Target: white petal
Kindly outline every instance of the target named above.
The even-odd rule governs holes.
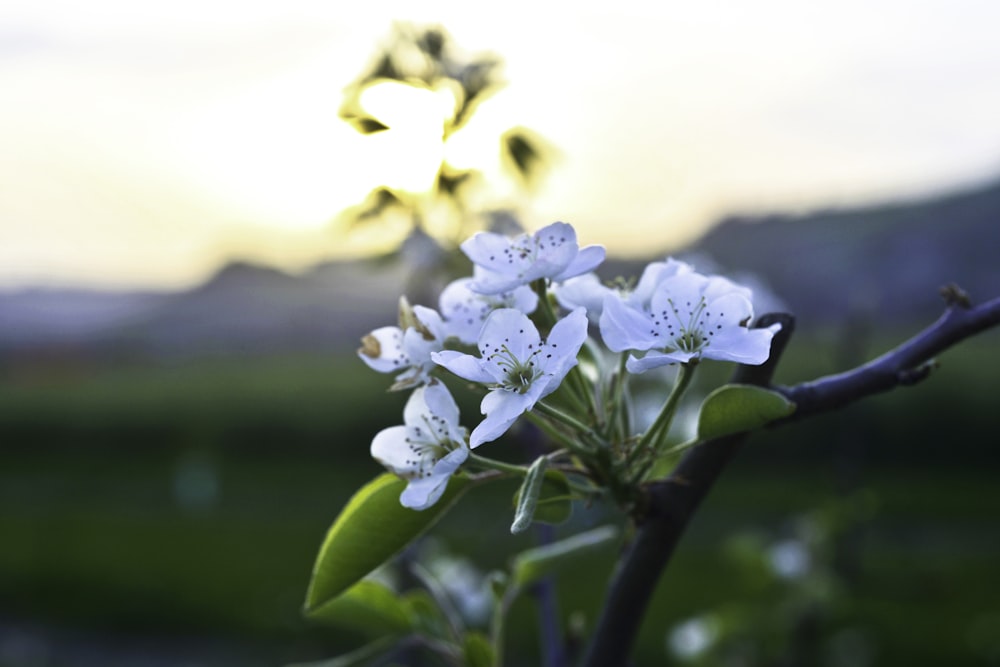
[[[425,393],[426,387],[422,386],[416,388],[409,397],[404,407],[404,422],[407,426],[418,425],[423,426],[423,416],[429,413],[427,404],[425,400]]]
[[[577,362],[577,356],[581,347],[587,338],[588,328],[588,322],[585,309],[581,307],[574,310],[554,325],[545,343],[545,352],[539,356],[539,365],[544,372],[551,373],[557,377],[560,382],[565,375]]]
[[[665,280],[676,275],[692,272],[692,268],[687,264],[669,257],[665,262],[651,262],[644,270],[633,292],[626,300],[628,304],[640,307],[647,307],[656,288]]]
[[[374,370],[385,373],[403,370],[409,365],[409,360],[404,350],[403,333],[399,327],[391,326],[385,326],[377,329],[367,334],[377,342],[378,352],[377,356],[370,356],[363,346],[358,352],[358,357]]]
[[[458,424],[459,418],[459,409],[453,397],[445,385],[438,381],[436,381],[423,388],[423,399],[429,412],[443,419],[449,426]]]
[[[424,510],[431,506],[438,501],[446,489],[450,477],[468,457],[468,450],[463,447],[451,452],[436,463],[429,476],[411,479],[400,497],[400,503],[404,506],[416,510]]]
[[[560,222],[555,222],[537,231],[533,236],[533,240],[537,248],[537,256],[530,272],[531,280],[543,277],[554,278],[565,270],[579,253],[575,230],[568,223]],[[579,273],[585,272],[591,269],[585,269]]]
[[[686,326],[690,320],[691,315],[698,307],[703,298],[703,289],[709,284],[709,279],[701,274],[692,272],[674,275],[663,280],[653,293],[650,300],[650,308],[653,313],[661,314],[665,310],[669,312],[674,308],[678,309],[682,325]]]
[[[538,304],[538,296],[536,292],[526,285],[522,285],[509,292],[501,295],[510,306],[526,314],[534,312]]]
[[[445,329],[445,324],[440,314],[433,309],[420,305],[415,305],[412,310],[417,319],[432,336],[437,339],[443,341],[445,337],[444,333]]]
[[[624,304],[616,294],[605,298],[603,309],[599,323],[602,338],[609,349],[615,352],[619,352],[627,350],[648,350],[656,344],[656,339],[653,335],[650,316]]]
[[[494,295],[509,291],[525,284],[526,281],[522,280],[520,273],[503,273],[483,270],[477,272],[469,286],[474,292],[484,295]]]
[[[736,294],[742,296],[748,301],[752,301],[752,291],[748,288],[737,284],[721,276],[711,276],[703,291],[706,301],[710,302],[720,297],[732,294]]]
[[[707,304],[704,315],[704,329],[706,333],[713,332],[715,338],[730,329],[744,329],[743,323],[750,319],[753,313],[752,303],[742,293],[731,293],[715,299]]]
[[[766,328],[748,330],[741,327],[737,330],[730,331],[726,336],[714,337],[711,345],[705,348],[702,354],[704,358],[726,361],[731,361],[751,365],[758,365],[763,363],[769,358],[771,342],[774,335],[781,328],[779,323]]]
[[[415,369],[422,381],[426,381],[428,372],[433,368],[434,363],[431,356],[432,353],[442,348],[442,341],[437,339],[428,339],[416,329],[411,327],[406,330],[403,337],[403,344],[409,365]]]
[[[490,355],[506,347],[518,360],[525,361],[531,353],[538,349],[541,339],[535,326],[525,314],[516,309],[504,308],[493,311],[488,317],[482,329],[478,345],[480,353],[484,360]]]
[[[439,304],[443,315],[447,321],[446,336],[454,336],[464,343],[469,344],[476,344],[486,314],[491,310],[489,304],[484,300],[483,296],[471,290],[469,286],[473,279],[468,277],[451,282],[444,289],[439,298]]]
[[[578,307],[585,307],[590,317],[599,317],[603,309],[603,300],[609,296],[616,296],[617,292],[603,284],[598,276],[592,272],[571,278],[555,286],[553,291],[558,301],[564,308],[571,309]]]
[[[376,434],[371,444],[370,449],[371,456],[377,461],[395,474],[404,475],[415,470],[416,466],[408,462],[412,457],[412,452],[406,440],[407,436],[407,429],[403,426],[394,426],[383,430]]]
[[[695,354],[681,351],[674,351],[669,353],[665,353],[657,351],[650,351],[644,356],[640,358],[631,355],[626,362],[626,370],[631,373],[635,374],[642,373],[650,369],[675,363],[683,363],[688,361],[695,356]]]
[[[606,251],[604,247],[599,245],[592,245],[580,249],[563,271],[553,278],[553,280],[560,281],[584,274],[594,270],[599,265],[603,262],[606,256]]]
[[[521,235],[512,240],[505,236],[490,232],[479,232],[461,244],[461,251],[476,265],[502,276],[508,276],[519,273],[530,264],[530,260],[522,259],[519,254],[511,250],[512,245],[519,243],[523,244],[528,241],[527,235]],[[477,275],[476,283],[480,282]]]
[[[488,372],[486,362],[471,355],[452,350],[445,350],[438,352],[432,352],[431,359],[435,362],[461,378],[474,382],[489,384],[496,381],[496,377]]]
[[[519,416],[534,405],[534,399],[522,394],[498,389],[491,392],[485,396],[481,404],[481,410],[487,416],[473,431],[470,437],[470,447],[475,448],[484,443],[493,441],[505,433]]]

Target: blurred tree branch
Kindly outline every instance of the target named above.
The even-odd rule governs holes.
[[[389,38],[382,44],[361,74],[344,89],[344,98],[339,111],[339,117],[364,135],[392,131],[391,121],[377,116],[365,108],[362,99],[365,92],[380,83],[393,82],[406,86],[433,91],[448,90],[454,99],[454,107],[442,117],[439,139],[444,144],[457,132],[468,125],[479,105],[507,85],[501,74],[503,59],[492,53],[467,53],[458,47],[449,34],[439,26],[418,27],[405,23],[395,23]],[[430,193],[413,193],[386,185],[377,186],[362,204],[347,209],[337,216],[337,223],[348,229],[380,220],[393,211],[409,215],[413,233],[428,232],[429,206],[443,204],[457,222],[452,237],[437,239],[448,249],[458,244],[456,240],[468,236],[471,223],[481,227],[491,212],[474,210],[474,193],[484,185],[477,169],[460,169],[442,160]],[[538,135],[523,127],[512,127],[499,136],[497,146],[502,164],[522,189],[529,190],[543,179],[555,150]]]

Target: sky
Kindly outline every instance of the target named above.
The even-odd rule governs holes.
[[[447,149],[449,161],[482,169],[498,201],[516,194],[499,169],[496,137],[514,124],[531,128],[557,149],[557,160],[541,190],[514,198],[529,229],[562,219],[575,225],[583,243],[603,243],[612,253],[636,255],[680,247],[727,214],[806,210],[920,196],[967,187],[1000,175],[1000,39],[1000,4],[990,0],[884,0],[610,3],[614,10],[548,10],[544,3],[381,2],[178,0],[171,2],[8,0],[0,6],[0,289],[34,284],[172,288],[196,284],[231,258],[263,262],[294,270],[327,258],[357,255],[371,249],[371,238],[336,235],[330,221],[382,182],[416,190],[425,186],[442,156],[440,142],[426,140],[442,101],[430,93],[368,99],[395,119],[392,131],[364,137],[336,117],[344,87],[360,73],[395,21],[441,24],[467,52],[493,51],[504,59],[505,89],[483,104]]]

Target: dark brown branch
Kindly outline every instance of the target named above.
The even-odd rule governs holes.
[[[798,420],[817,413],[836,409],[870,395],[887,391],[899,386],[915,384],[928,376],[934,359],[940,353],[965,339],[990,328],[1000,325],[1000,297],[972,308],[966,300],[952,296],[946,310],[935,323],[889,352],[855,369],[789,387],[774,388],[796,404],[796,410],[786,421]],[[954,292],[947,291],[946,298]]]
[[[593,638],[583,663],[583,667],[616,667],[626,663],[656,584],[689,520],[715,480],[746,438],[746,434],[738,434],[707,442],[687,451],[670,478],[647,485],[647,511],[638,519],[635,537],[618,564]],[[761,316],[756,325],[761,328],[780,321],[782,328],[773,340],[770,358],[762,366],[738,366],[734,374],[732,382],[765,386],[769,384],[775,368],[794,327],[794,319],[787,314]]]
[[[745,440],[747,434],[738,434],[708,442],[687,452],[669,479],[652,483],[647,488],[647,507],[637,526],[636,536],[618,565],[583,667],[613,667],[625,665],[656,584],[686,526],[717,477]],[[867,396],[921,381],[928,375],[934,356],[965,339],[1000,324],[1000,297],[972,308],[962,291],[952,288],[943,292],[948,304],[946,311],[934,324],[886,354],[853,370],[793,386],[775,388],[798,405],[796,411],[786,422],[837,408]],[[770,359],[761,366],[739,366],[734,374],[733,382],[768,386],[776,365],[792,331],[795,322],[789,315],[764,315],[756,326],[782,322],[782,330],[774,338]]]

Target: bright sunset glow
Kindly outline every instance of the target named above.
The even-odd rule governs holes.
[[[330,220],[382,183],[418,192],[428,186],[443,154],[458,165],[483,169],[499,202],[517,194],[500,173],[496,142],[501,132],[514,125],[529,127],[557,147],[560,157],[541,192],[515,200],[534,229],[559,218],[574,223],[585,244],[600,238],[612,252],[641,253],[690,240],[723,214],[826,206],[937,191],[1000,174],[1000,89],[995,84],[1000,65],[1000,5],[986,2],[854,2],[670,5],[653,11],[625,2],[619,12],[538,13],[509,6],[486,17],[458,2],[380,4],[378,9],[318,2],[288,3],[183,2],[148,5],[106,0],[85,4],[16,0],[0,12],[0,286],[34,283],[171,286],[195,283],[229,257],[265,261],[290,268],[370,249],[372,239],[335,237]],[[491,51],[504,58],[507,87],[478,108],[471,124],[442,147],[438,131],[450,95],[386,84],[366,93],[365,106],[393,127],[389,132],[363,137],[337,117],[344,87],[359,74],[379,42],[389,35],[392,20],[440,23],[465,51]]]

